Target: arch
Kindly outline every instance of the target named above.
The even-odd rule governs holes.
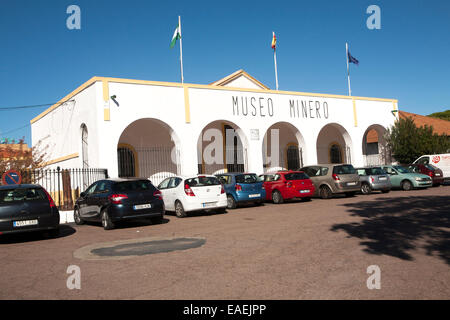
[[[386,127],[382,125],[378,124],[372,124],[366,128],[362,138],[362,151],[365,165],[381,165],[390,164],[392,160],[391,154],[386,142],[385,135],[387,131]]]
[[[297,127],[290,123],[282,121],[280,121],[269,126],[264,135],[262,143],[262,153],[264,172],[278,170],[283,169],[281,170],[289,169],[296,170],[303,166],[304,153],[306,144],[304,139]],[[274,139],[278,139],[275,145],[274,143]]]
[[[142,118],[129,123],[123,130],[117,142],[118,172],[118,176],[125,176],[131,173],[137,176],[148,178],[155,184],[157,184],[168,176],[180,173],[180,163],[179,140],[178,136],[172,128],[166,123],[158,119],[152,118]]]
[[[246,171],[248,167],[247,158],[248,140],[245,134],[241,128],[233,122],[226,120],[216,120],[207,124],[201,131],[197,140],[198,173],[213,174],[236,171],[241,172]]]
[[[338,148],[341,159],[340,158],[341,163],[352,163],[353,147],[352,140],[348,132],[342,125],[335,123],[329,123],[322,127],[317,137],[316,141],[317,159],[317,163],[321,164],[330,163],[333,161],[339,161],[338,156]]]

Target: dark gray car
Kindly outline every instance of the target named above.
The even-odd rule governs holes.
[[[360,191],[364,194],[370,194],[374,190],[378,190],[386,193],[390,191],[392,187],[389,176],[381,167],[367,167],[363,168],[357,168],[356,170],[360,178],[361,183],[361,187]]]
[[[352,196],[360,190],[361,183],[354,167],[350,164],[317,164],[319,165],[307,166],[298,170],[304,171],[310,178],[312,180],[315,187],[315,195],[325,199],[331,198],[335,194],[344,194],[347,196]]]
[[[28,184],[16,185],[0,186],[0,235],[3,234],[23,232],[38,231],[48,232],[51,236],[56,237],[59,233],[59,228],[60,216],[57,208],[51,197],[45,189],[39,185]]]

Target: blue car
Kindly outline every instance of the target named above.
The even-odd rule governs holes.
[[[264,202],[266,194],[263,183],[256,174],[250,173],[225,173],[216,175],[219,180],[224,187],[227,197],[227,209],[235,209],[239,203],[247,203],[251,202],[258,205]]]

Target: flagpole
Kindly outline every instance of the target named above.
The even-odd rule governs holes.
[[[274,49],[274,60],[275,74],[276,86],[276,90],[278,90],[278,82],[277,67],[276,51],[276,46]],[[274,31],[273,34],[274,36]]]
[[[348,84],[349,96],[351,96],[351,89],[350,82],[349,67],[349,63],[348,48],[348,44],[346,41],[346,54],[347,68],[348,80]]]
[[[182,50],[182,40],[181,23],[181,19],[179,15],[179,23],[180,41],[180,58],[181,76],[181,82],[184,83],[183,68]]]
[[[278,83],[277,68],[276,52],[276,49],[274,49],[274,58],[275,70],[276,86],[276,90],[278,90]]]

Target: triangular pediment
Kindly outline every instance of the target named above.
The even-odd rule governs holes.
[[[269,90],[269,88],[243,70],[241,69],[228,76],[210,84],[210,85],[219,86],[232,87],[236,88],[257,89]]]

